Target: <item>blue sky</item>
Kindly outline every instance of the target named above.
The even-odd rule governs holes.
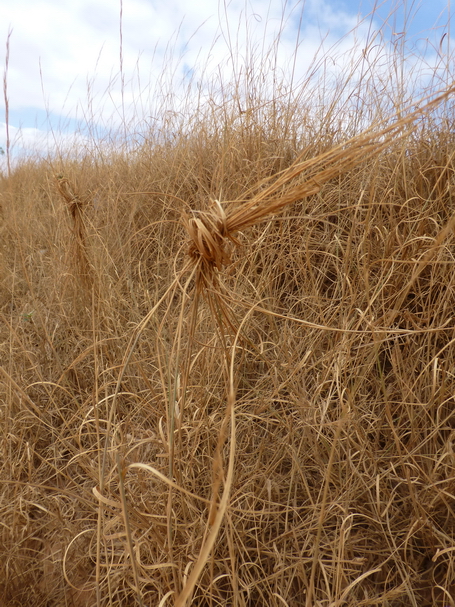
[[[191,77],[197,82],[221,76],[227,80],[245,61],[247,47],[255,49],[257,58],[268,51],[279,36],[277,60],[282,77],[290,79],[290,70],[293,65],[295,85],[304,78],[315,56],[326,55],[333,59],[333,69],[344,70],[350,50],[357,45],[359,54],[367,41],[405,50],[414,68],[425,61],[432,67],[438,62],[438,52],[446,53],[451,43],[447,3],[442,0],[411,2],[360,0],[309,0],[303,1],[267,0],[233,0],[229,2],[206,0],[190,3],[185,0],[122,0],[122,47],[120,43],[120,0],[16,0],[0,4],[0,63],[4,69],[7,37],[11,30],[8,77],[9,120],[10,136],[17,152],[38,149],[41,153],[57,138],[71,140],[71,133],[78,132],[82,142],[84,129],[88,122],[102,135],[126,118],[130,125],[163,110],[166,99]],[[5,106],[2,95],[0,103],[0,147],[5,148]],[[181,88],[177,95],[185,96]]]
[[[393,31],[400,32],[407,30],[410,39],[431,37],[437,41],[438,31],[447,30],[449,4],[445,0],[399,1],[391,1],[375,2],[371,0],[345,0],[344,4],[350,10],[359,10],[364,16],[374,10],[376,22],[388,23],[389,35]]]

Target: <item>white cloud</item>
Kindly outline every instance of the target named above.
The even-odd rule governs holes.
[[[57,3],[46,0],[17,0],[13,3],[4,3],[0,9],[0,23],[8,24],[13,28],[10,47],[9,94],[11,103],[16,107],[45,107],[53,112],[64,111],[73,112],[78,101],[86,102],[88,78],[96,92],[104,93],[120,69],[120,46],[119,5],[109,0],[61,0]],[[251,0],[248,4],[235,0],[225,6],[210,1],[194,3],[188,7],[183,0],[156,3],[149,0],[123,0],[123,71],[127,81],[139,72],[145,78],[144,85],[160,78],[171,62],[176,63],[184,53],[184,64],[192,68],[196,64],[213,70],[229,56],[229,49],[239,55],[235,59],[241,62],[245,59],[247,44],[260,54],[267,50],[282,27],[281,48],[284,58],[294,53],[300,2],[286,9],[283,22],[283,9],[280,1],[273,0],[267,4],[259,0]],[[339,11],[335,13],[327,3],[318,2],[318,10],[309,10],[312,21],[317,11],[321,29],[304,25],[305,42],[316,46],[324,29],[337,28],[336,36],[355,25],[355,18]],[[2,34],[5,40],[8,25],[4,25]]]
[[[74,157],[83,150],[94,150],[94,142],[90,137],[78,132],[70,132],[66,133],[27,127],[18,128],[9,124],[10,156],[12,166],[20,159],[36,159],[44,156],[49,158],[54,157],[60,154],[67,156]],[[0,172],[5,171],[7,163],[7,142],[6,125],[3,121],[0,125],[0,147],[2,151],[0,154]]]

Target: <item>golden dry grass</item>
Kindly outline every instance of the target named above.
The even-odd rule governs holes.
[[[0,603],[6,605],[91,607],[113,605],[371,607],[455,605],[454,506],[455,367],[454,188],[454,118],[451,98],[411,122],[400,105],[402,123],[380,121],[389,114],[367,95],[360,110],[375,123],[367,136],[343,124],[335,110],[310,118],[304,96],[295,104],[257,99],[241,114],[235,88],[223,107],[207,104],[171,140],[151,139],[132,154],[87,155],[78,161],[25,162],[1,180],[0,399],[2,461],[0,471]]]

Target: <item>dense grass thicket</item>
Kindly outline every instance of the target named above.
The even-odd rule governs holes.
[[[394,81],[375,80],[374,65],[367,75],[359,68],[317,96],[314,80],[282,95],[255,88],[263,72],[218,88],[218,97],[167,120],[165,130],[151,132],[136,145],[103,146],[19,164],[0,179],[0,604],[5,607],[122,606],[348,607],[455,606],[455,156],[455,117],[451,95],[388,139],[381,137],[346,166],[329,179],[320,178],[328,157],[290,177],[289,168],[328,152],[367,128],[404,109],[412,95],[394,94]],[[256,199],[256,219],[231,234],[228,220]],[[436,71],[423,94],[449,87],[452,76],[447,68]],[[289,204],[267,215],[260,210],[289,195]],[[391,75],[404,57],[389,55]],[[315,194],[298,196],[312,182]]]

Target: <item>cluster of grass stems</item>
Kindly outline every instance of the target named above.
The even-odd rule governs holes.
[[[431,80],[425,93],[441,92],[409,110],[403,93],[386,95],[382,78],[375,89],[374,68],[357,80],[351,75],[321,94],[325,103],[316,111],[310,79],[296,91],[260,91],[261,67],[255,77],[222,86],[223,103],[209,99],[159,133],[153,131],[133,149],[102,150],[17,163],[0,181],[0,447],[0,601],[2,605],[98,607],[110,605],[371,607],[455,605],[455,380],[454,117],[449,68]],[[355,125],[348,118],[355,105]]]

